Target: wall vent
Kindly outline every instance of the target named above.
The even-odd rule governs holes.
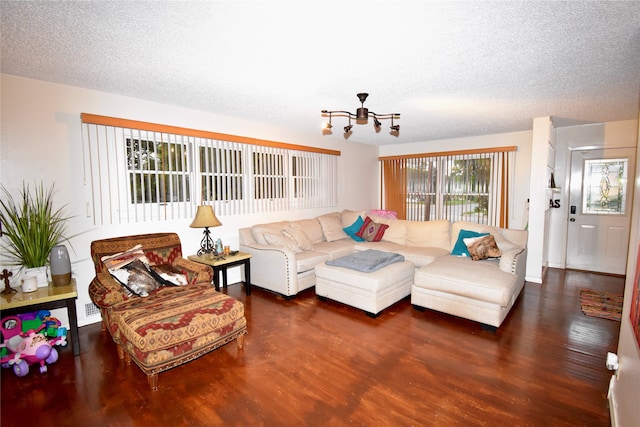
[[[100,315],[100,313],[99,309],[95,304],[91,303],[86,303],[85,306],[85,317],[90,317],[96,315]]]

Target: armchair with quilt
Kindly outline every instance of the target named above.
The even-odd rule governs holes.
[[[238,349],[242,349],[244,336],[247,332],[243,303],[227,295],[216,291],[212,284],[213,273],[211,267],[182,258],[181,241],[176,233],[156,233],[152,234],[126,236],[93,241],[91,245],[91,256],[94,263],[96,274],[89,287],[90,298],[102,313],[103,329],[108,330],[117,346],[119,357],[129,364],[132,359],[147,376],[151,390],[157,390],[157,374],[190,361],[237,338]],[[112,276],[102,261],[103,257],[127,251],[139,244],[151,266],[168,265],[186,276],[188,284],[183,286],[162,286],[143,297],[132,294]]]

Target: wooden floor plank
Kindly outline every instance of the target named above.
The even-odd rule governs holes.
[[[482,329],[479,324],[428,310],[420,313],[412,308],[408,298],[391,307],[374,320],[358,310],[330,301],[319,301],[311,288],[290,301],[255,287],[248,298],[241,285],[232,285],[225,292],[245,302],[249,333],[244,350],[239,352],[234,342],[181,367],[159,374],[159,392],[150,392],[146,378],[135,365],[127,367],[118,359],[112,339],[95,324],[80,328],[81,355],[75,358],[70,347],[60,350],[60,360],[49,367],[49,372],[41,375],[35,367],[25,378],[17,378],[9,368],[1,371],[1,425],[22,425],[26,415],[30,425],[107,426],[153,425],[198,426],[434,425],[610,426],[606,394],[611,373],[605,369],[606,351],[616,351],[620,323],[582,315],[579,305],[580,287],[622,293],[624,278],[550,268],[544,285],[528,283],[505,323],[494,333]]]

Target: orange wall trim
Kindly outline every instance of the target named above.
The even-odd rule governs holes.
[[[458,155],[479,154],[498,152],[506,152],[517,151],[517,146],[507,146],[505,147],[498,147],[475,149],[464,150],[454,151],[436,152],[416,154],[401,155],[393,156],[380,157],[377,159],[381,161],[388,160],[392,160],[414,158],[419,158],[434,157]]]
[[[340,156],[341,151],[339,151],[272,141],[240,136],[173,126],[132,120],[91,114],[85,113],[81,113],[81,119],[83,123],[134,129],[171,134],[190,136],[210,139],[242,143],[260,146],[264,146],[294,150],[319,153]]]

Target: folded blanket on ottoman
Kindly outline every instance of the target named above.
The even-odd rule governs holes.
[[[404,261],[404,256],[400,254],[386,252],[372,249],[368,249],[331,260],[325,262],[327,265],[347,268],[363,272],[372,272],[396,262],[400,262]]]

